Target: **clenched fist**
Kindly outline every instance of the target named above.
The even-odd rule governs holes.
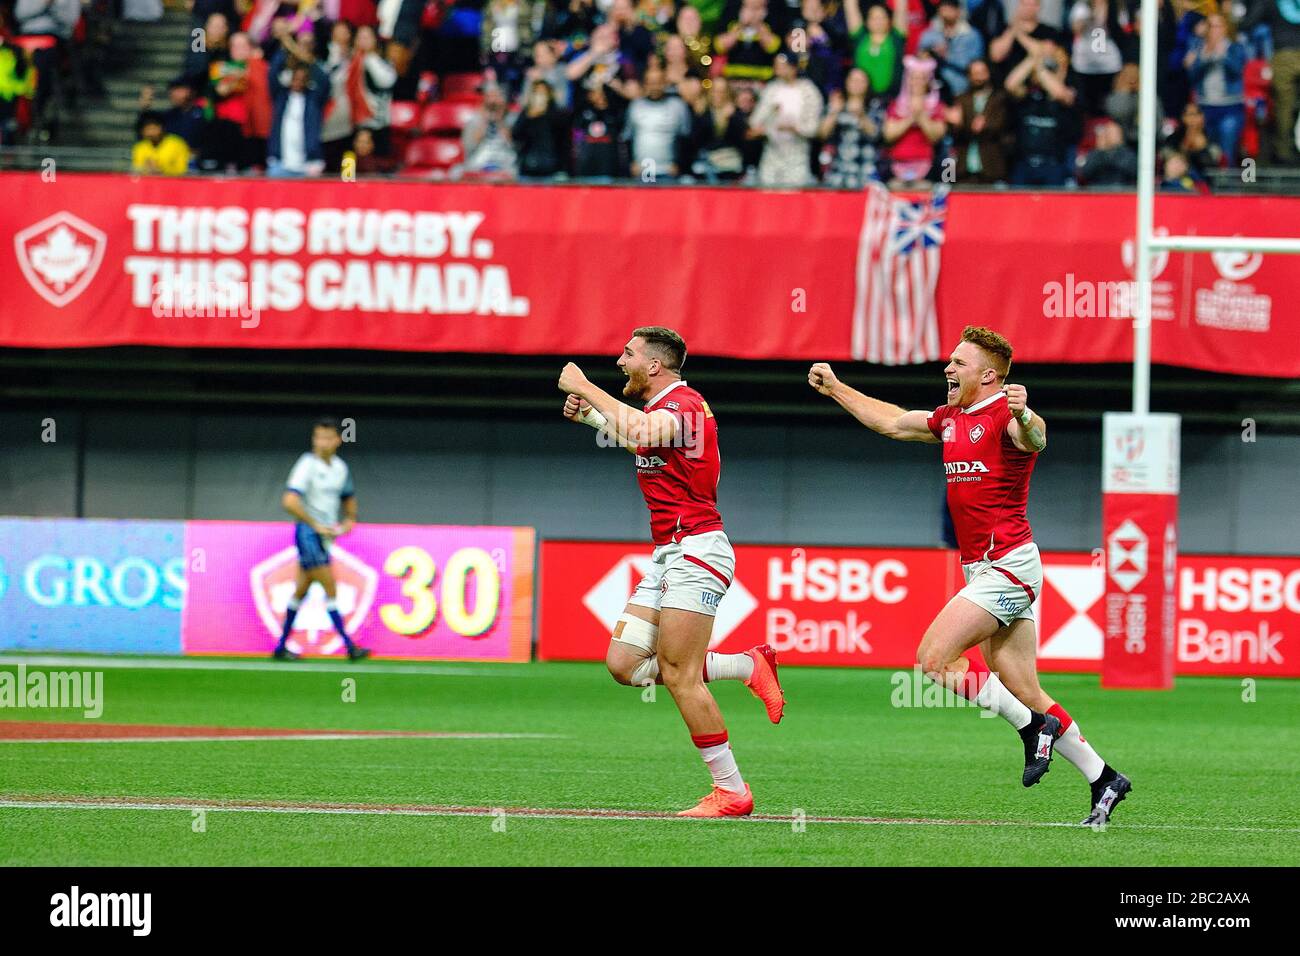
[[[576,364],[571,362],[566,364],[560,375],[558,382],[558,389],[571,395],[579,395],[589,382],[584,374]]]
[[[564,418],[574,421],[581,421],[580,416],[584,414],[590,407],[589,403],[573,394],[566,396],[563,411]]]
[[[810,370],[808,379],[809,385],[823,395],[831,395],[834,388],[840,384],[831,367],[828,363],[815,363]]]
[[[1007,384],[1002,387],[1007,399],[1008,409],[1014,417],[1019,418],[1021,414],[1027,407],[1027,390],[1024,386],[1016,384]]]

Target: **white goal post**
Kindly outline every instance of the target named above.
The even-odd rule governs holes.
[[[1149,413],[1152,288],[1152,253],[1166,251],[1203,252],[1226,251],[1300,255],[1300,238],[1282,238],[1191,236],[1182,235],[1153,236],[1153,226],[1156,126],[1156,75],[1158,11],[1157,0],[1141,0],[1139,139],[1137,207],[1136,263],[1137,307],[1134,324],[1133,391],[1133,413],[1144,414]]]

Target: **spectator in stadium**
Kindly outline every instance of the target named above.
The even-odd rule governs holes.
[[[1127,24],[1127,13],[1120,0],[1077,0],[1070,12],[1070,24],[1073,35],[1071,63],[1074,73],[1079,106],[1088,117],[1104,115],[1104,103],[1123,64],[1120,42]]]
[[[748,117],[741,113],[732,97],[729,82],[723,75],[713,78],[707,93],[708,104],[705,116],[704,136],[700,143],[699,160],[702,175],[709,181],[733,181],[740,178],[745,170],[745,153],[749,128]]]
[[[710,135],[709,104],[700,78],[693,75],[686,75],[678,85],[677,95],[687,107],[690,121],[690,131],[679,145],[679,162],[683,175],[696,175],[696,166],[701,157],[701,152]],[[702,165],[698,174],[707,178],[707,171]]]
[[[568,116],[556,106],[552,89],[544,80],[535,80],[528,86],[523,109],[513,125],[512,138],[518,157],[518,173],[521,178],[549,178],[567,169]]]
[[[389,175],[396,171],[397,163],[393,157],[381,157],[376,152],[373,132],[365,128],[358,128],[353,137],[350,155],[354,163],[353,170],[357,176],[368,176]],[[344,155],[344,162],[348,159],[348,154]]]
[[[1011,104],[1006,92],[993,84],[990,65],[985,61],[977,58],[968,68],[968,89],[958,97],[947,115],[956,151],[956,171],[959,182],[987,184],[1005,181],[1008,175],[1007,142],[1011,125]]]
[[[844,8],[853,64],[867,73],[871,89],[881,96],[892,97],[898,93],[902,82],[904,57],[909,25],[908,0],[893,0],[893,21],[882,5],[874,5],[869,8],[864,22],[860,7],[860,0],[845,0]]]
[[[1300,98],[1300,9],[1295,0],[1255,0],[1240,24],[1240,31],[1249,35],[1260,23],[1267,23],[1271,28],[1274,48],[1271,60],[1273,92],[1276,122],[1273,141],[1273,152],[1275,160],[1288,164],[1296,164],[1300,159],[1296,140],[1297,120],[1297,103]]]
[[[197,97],[207,96],[211,75],[210,68],[213,63],[218,63],[226,58],[229,35],[229,22],[223,13],[211,13],[204,22],[202,37],[202,44],[191,43],[187,50],[182,69],[182,78],[191,85]]]
[[[967,19],[986,42],[998,37],[1005,31],[1008,21],[1008,12],[1002,0],[967,0],[965,9]]]
[[[765,144],[765,137],[750,125],[750,120],[757,106],[757,95],[751,85],[745,84],[735,88],[733,93],[736,114],[744,125],[745,137],[742,153],[746,182],[756,179],[757,170]]]
[[[968,85],[967,72],[970,64],[984,55],[984,40],[965,18],[960,0],[940,0],[937,14],[919,39],[918,49],[929,54],[938,64],[938,77],[953,99],[966,91]]]
[[[390,130],[393,89],[398,80],[398,69],[385,54],[381,54],[375,28],[362,26],[356,30],[352,62],[349,67],[355,78],[350,81],[351,86],[360,91],[365,115],[356,115],[355,125],[372,130],[378,155],[386,157],[392,153]]]
[[[905,72],[902,89],[888,106],[883,136],[888,147],[892,189],[927,185],[929,172],[934,164],[935,147],[947,132],[943,106],[934,76],[937,64],[934,60],[908,56],[904,60]]]
[[[621,65],[617,29],[611,23],[603,23],[593,31],[586,49],[569,61],[565,71],[567,79],[574,83],[600,84],[618,81]]]
[[[1235,166],[1242,132],[1245,122],[1243,78],[1246,61],[1246,48],[1230,36],[1227,20],[1222,14],[1216,13],[1207,18],[1205,36],[1194,39],[1183,63],[1204,116],[1207,133],[1220,149],[1228,166]],[[1300,17],[1300,4],[1295,10]]]
[[[661,61],[665,72],[669,93],[676,93],[681,82],[688,76],[693,76],[698,79],[702,77],[703,73],[697,73],[690,60],[688,51],[682,38],[674,34],[665,34]]]
[[[183,175],[188,169],[190,158],[189,148],[181,137],[165,132],[161,113],[148,112],[141,115],[137,129],[138,140],[132,150],[132,171],[142,174],[176,176]]]
[[[1220,166],[1222,158],[1222,151],[1208,136],[1203,112],[1197,103],[1191,101],[1184,107],[1179,123],[1164,141],[1163,150],[1180,152],[1187,158],[1193,173],[1199,178],[1204,179],[1209,171]]]
[[[990,40],[988,47],[988,55],[994,74],[994,82],[1003,84],[1013,71],[1029,56],[1041,52],[1043,42],[1048,41],[1059,47],[1062,37],[1058,30],[1039,21],[1041,7],[1040,0],[1019,0],[1005,30],[998,36]],[[1061,75],[1066,75],[1063,69]]]
[[[479,109],[469,120],[462,131],[462,145],[466,159],[463,166],[465,172],[512,178],[516,175],[517,163],[507,113],[507,103],[502,89],[496,83],[490,83],[483,89],[483,101]]]
[[[643,93],[630,102],[622,135],[630,144],[631,176],[649,182],[679,176],[681,140],[689,136],[691,129],[691,115],[685,104],[679,98],[666,96],[666,78],[662,68],[652,65],[645,71]]]
[[[811,142],[817,133],[823,109],[823,98],[814,83],[800,75],[796,55],[787,50],[777,53],[774,63],[775,77],[763,88],[750,123],[753,129],[765,137],[766,142],[758,168],[758,181],[761,186],[790,188],[809,185],[812,181],[811,158]]]
[[[230,171],[250,165],[244,130],[249,121],[249,65],[252,47],[245,33],[232,35],[214,54],[208,66],[208,76],[203,95],[208,105],[209,121],[202,146],[202,168],[207,171]],[[209,20],[224,21],[224,17],[215,13]]]
[[[0,145],[8,145],[16,141],[18,135],[17,112],[18,101],[23,98],[29,98],[34,94],[35,72],[31,65],[31,52],[11,44],[4,31],[0,29]]]
[[[767,0],[742,0],[736,19],[730,22],[726,30],[715,38],[714,44],[717,53],[727,59],[722,73],[734,84],[738,82],[765,83],[774,76],[774,61],[781,46],[781,38],[768,22]]]
[[[533,44],[533,61],[525,73],[525,82],[529,83],[538,80],[549,83],[556,106],[562,109],[569,109],[571,93],[565,67],[559,60],[551,41],[543,40]]]
[[[173,79],[168,85],[168,108],[160,112],[165,133],[178,135],[185,140],[193,158],[197,154],[204,140],[207,123],[207,117],[203,107],[195,101],[192,88],[181,79]],[[155,111],[154,92],[151,86],[146,85],[141,92],[140,107],[142,113]],[[138,118],[137,128],[141,125]]]
[[[622,125],[622,109],[611,103],[610,92],[606,84],[598,83],[580,89],[583,102],[574,119],[575,159],[575,175],[579,177],[612,179],[621,175],[625,166],[619,159],[619,147]]]
[[[64,81],[61,65],[65,58],[71,58],[75,62],[76,52],[73,37],[77,23],[81,16],[81,0],[16,0],[13,7],[14,20],[21,35],[49,35],[55,37],[56,45],[32,51],[32,64],[36,70],[36,89],[33,104],[34,124],[43,131],[56,125],[52,104],[60,95],[69,100],[75,93],[74,87]]]
[[[844,88],[831,93],[826,114],[821,123],[819,136],[833,152],[824,177],[825,184],[837,188],[859,190],[882,178],[879,166],[884,139],[885,110],[880,98],[870,96],[869,78],[863,70],[853,67],[846,76]]]
[[[1078,177],[1081,184],[1089,186],[1131,186],[1136,183],[1138,163],[1135,151],[1125,143],[1122,128],[1112,120],[1106,119],[1097,124],[1095,131],[1095,146],[1080,163]]]
[[[191,15],[192,27],[201,28],[206,22],[208,17],[214,13],[220,13],[227,19],[228,23],[234,23],[239,20],[241,12],[237,8],[235,0],[185,0],[185,6]],[[242,5],[247,5],[247,0],[241,0]]]
[[[1104,104],[1104,114],[1119,124],[1124,133],[1125,141],[1131,145],[1136,147],[1138,136],[1139,93],[1140,72],[1138,63],[1126,63],[1115,77],[1114,85]],[[1156,124],[1158,129],[1163,123],[1164,115],[1162,103],[1158,96],[1156,103]]]
[[[267,148],[272,122],[272,97],[269,75],[269,65],[260,47],[254,44],[247,33],[239,32],[230,37],[229,47],[231,59],[243,65],[245,110],[242,123],[243,147],[240,162],[242,168],[265,168],[267,160]]]
[[[495,71],[497,82],[501,84],[510,98],[518,88],[523,74],[525,58],[523,52],[532,41],[532,0],[489,0],[483,5],[482,26],[482,51],[485,65]]]
[[[645,71],[649,57],[654,48],[654,40],[650,31],[643,25],[631,0],[613,0],[608,9],[607,20],[617,31],[621,62],[629,65],[633,72],[640,75]]]
[[[1170,152],[1165,157],[1163,163],[1162,177],[1159,187],[1160,191],[1193,194],[1199,192],[1198,182],[1196,178],[1192,176],[1188,159],[1184,154],[1177,152]]]
[[[806,60],[805,73],[825,96],[843,87],[845,74],[843,51],[848,48],[847,38],[842,29],[828,13],[823,0],[802,0],[799,13],[786,40],[787,46],[796,51],[805,51]]]
[[[1010,181],[1014,185],[1045,186],[1063,186],[1072,179],[1066,163],[1066,152],[1079,138],[1079,116],[1074,106],[1076,92],[1063,81],[1067,57],[1052,40],[1035,41],[1034,52],[1022,59],[1006,78],[1005,88],[1015,102],[1016,157]]]
[[[321,65],[330,78],[331,90],[330,99],[326,107],[322,127],[322,149],[326,171],[335,173],[341,169],[344,154],[351,150],[355,151],[353,137],[356,124],[353,118],[354,108],[358,111],[365,111],[364,98],[360,96],[360,90],[354,82],[355,73],[351,68],[353,57],[353,29],[347,21],[340,20],[333,22],[326,56]]]
[[[686,46],[692,69],[700,75],[707,75],[712,64],[713,44],[713,37],[705,32],[700,10],[688,3],[682,3],[675,22],[676,34],[681,37]]]
[[[330,79],[318,63],[296,59],[290,63],[288,50],[280,50],[271,62],[270,68],[274,115],[268,147],[268,175],[275,177],[318,176],[324,169],[321,133],[324,109],[330,94]]]

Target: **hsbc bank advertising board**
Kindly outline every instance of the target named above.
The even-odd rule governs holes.
[[[286,523],[116,521],[0,519],[0,648],[125,653],[268,655],[278,639],[297,568],[292,526]],[[361,525],[335,543],[331,559],[338,587],[337,602],[350,634],[381,657],[432,660],[524,661],[531,657],[534,535],[531,528],[380,525]],[[309,657],[341,652],[319,587],[312,587],[302,605],[290,636],[291,647]]]
[[[711,648],[732,653],[766,641],[790,664],[911,668],[923,629],[962,584],[957,552],[935,549],[863,549],[832,547],[771,547],[735,545],[737,564],[733,584],[719,606]],[[1175,645],[1177,674],[1300,676],[1300,558],[1217,557],[1181,555],[1177,567],[1179,611]],[[642,544],[545,541],[542,545],[538,657],[549,660],[601,660],[622,607],[649,563],[650,546]],[[1039,663],[1043,671],[1098,672],[1106,639],[1105,562],[1103,552],[1044,552],[1044,583],[1035,609],[1039,625]]]

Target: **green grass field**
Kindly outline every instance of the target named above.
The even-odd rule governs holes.
[[[784,819],[701,821],[629,816],[628,811],[671,812],[692,805],[710,783],[668,695],[660,688],[654,703],[610,681],[600,664],[497,665],[298,664],[234,669],[175,669],[171,662],[140,660],[105,668],[103,715],[95,723],[551,735],[525,738],[32,742],[13,740],[18,721],[75,721],[78,712],[0,708],[0,865],[1132,865],[1294,865],[1300,858],[1300,682],[1260,680],[1249,703],[1238,680],[1181,678],[1174,692],[1101,692],[1094,674],[1044,679],[1106,758],[1133,778],[1135,790],[1103,832],[1074,826],[1088,811],[1088,786],[1060,756],[1040,786],[1022,789],[1020,739],[1002,722],[963,708],[893,708],[888,671],[787,668],[782,673],[789,704],[785,721],[775,728],[739,683],[714,684],[738,759],[756,795],[756,812]],[[549,817],[520,809],[625,811],[621,818]],[[344,702],[344,679],[355,677],[356,702]],[[193,807],[208,807],[199,833]],[[74,805],[89,798],[110,798],[106,805]],[[871,818],[847,822],[817,822],[826,817]]]

